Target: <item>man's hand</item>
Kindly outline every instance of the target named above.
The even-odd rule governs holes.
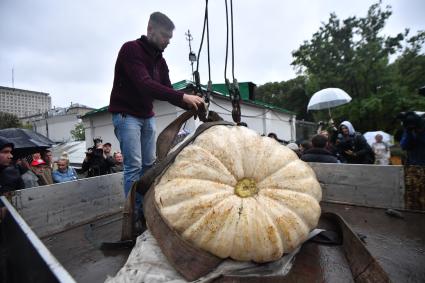
[[[184,94],[183,97],[183,102],[184,102],[190,106],[190,107],[195,109],[196,111],[198,110],[198,106],[202,105],[204,102],[203,98],[200,98],[202,97],[196,95],[192,95]]]
[[[351,156],[355,156],[357,155],[353,152],[354,151],[349,150],[345,151],[346,154]]]

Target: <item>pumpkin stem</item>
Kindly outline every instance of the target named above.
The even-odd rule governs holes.
[[[235,194],[243,198],[252,196],[258,193],[258,189],[254,180],[250,178],[244,178],[240,180],[239,180],[235,188]]]

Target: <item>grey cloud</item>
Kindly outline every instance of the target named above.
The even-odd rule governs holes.
[[[94,107],[102,107],[108,103],[113,77],[113,70],[118,50],[125,41],[137,38],[145,32],[149,14],[154,11],[163,11],[177,24],[172,42],[164,54],[170,68],[170,74],[172,81],[190,78],[190,65],[188,61],[188,46],[184,34],[189,28],[194,36],[193,47],[197,52],[201,37],[205,1],[193,0],[174,1],[168,0],[153,2],[133,0],[123,1],[83,1],[79,0],[69,1],[39,0],[40,1],[2,0],[0,4],[0,85],[11,86],[11,68],[15,68],[15,87],[50,92],[55,106],[68,105],[71,101],[81,103]],[[279,81],[294,78],[295,73],[290,65],[292,59],[291,52],[300,46],[303,40],[308,40],[333,10],[341,19],[353,15],[365,16],[368,7],[377,1],[368,0],[356,1],[309,1],[305,0],[291,1],[272,0],[266,1],[247,0],[234,2],[235,36],[235,74],[239,81],[251,81],[260,84],[270,81]],[[212,78],[214,82],[223,82],[225,37],[225,24],[224,1],[209,1],[211,42]],[[424,9],[424,2],[420,0],[408,1],[387,0],[383,3],[393,5],[394,14],[388,25],[387,32],[394,34],[410,26],[414,30],[423,29],[424,23],[421,13]],[[200,65],[201,78],[204,83],[208,80],[206,57],[206,45],[204,45]],[[231,78],[231,62],[229,56],[227,77]]]

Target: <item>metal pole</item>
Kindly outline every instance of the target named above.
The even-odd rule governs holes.
[[[194,77],[194,70],[193,65],[194,61],[192,60],[190,60],[190,56],[192,55],[191,42],[193,39],[192,35],[191,34],[189,28],[186,34],[185,32],[186,38],[187,42],[188,41],[190,53],[189,54],[189,59],[191,63],[192,77],[193,82],[195,80]]]

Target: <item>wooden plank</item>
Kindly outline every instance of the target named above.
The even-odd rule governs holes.
[[[309,163],[315,172],[319,181],[322,185],[323,193],[323,200],[338,201],[361,205],[381,207],[387,207],[404,209],[404,195],[405,191],[404,176],[404,170],[402,166],[386,166],[370,165],[340,164]]]
[[[17,191],[12,200],[13,205],[38,236],[42,237],[74,227],[98,218],[104,216],[112,214],[120,211],[124,202],[123,184],[123,176],[121,172],[113,174],[83,179],[75,181],[56,184]]]

